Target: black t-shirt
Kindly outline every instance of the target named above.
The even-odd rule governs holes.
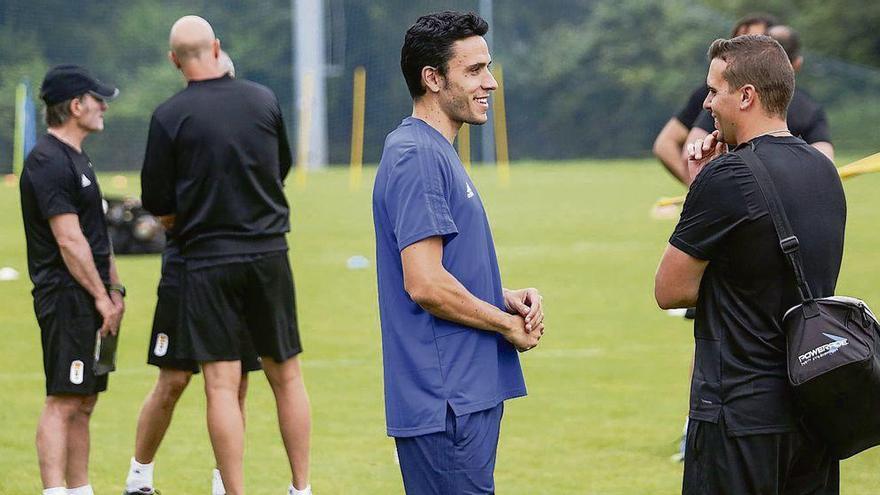
[[[671,245],[696,258],[709,261],[700,285],[694,329],[696,346],[690,405],[690,418],[716,423],[721,413],[730,435],[739,435],[792,431],[798,415],[787,379],[784,336],[779,324],[784,312],[800,302],[793,273],[782,254],[767,207],[756,180],[735,150],[710,162],[691,185],[680,220],[670,240]],[[763,136],[753,140],[756,154],[761,158],[774,182],[793,229],[800,241],[800,251],[808,283],[815,297],[833,296],[842,258],[846,212],[846,203],[839,175],[829,159],[799,138]]]
[[[696,88],[690,95],[685,105],[678,113],[676,117],[686,128],[691,129],[703,111],[703,104],[708,93],[708,87],[704,82],[700,87]]]
[[[179,246],[173,235],[170,232],[166,234],[166,244],[162,254],[161,278],[159,284],[159,289],[167,288],[176,289],[180,287],[180,277],[182,276],[184,265],[184,259],[181,254]]]
[[[291,166],[291,156],[278,101],[269,88],[248,81],[225,76],[217,79],[190,82],[188,87],[158,107],[152,117],[142,173],[142,201],[145,208],[155,215],[176,214],[174,233],[184,258],[224,257],[279,251],[287,248],[285,235],[289,230],[289,210],[282,183]]]
[[[56,240],[50,228],[49,219],[60,214],[72,213],[77,215],[83,232],[90,246],[96,267],[103,281],[109,284],[110,244],[104,212],[102,195],[89,157],[83,152],[78,152],[52,135],[47,134],[40,138],[26,159],[20,183],[22,211],[27,245],[28,267],[35,294],[59,287],[73,286],[77,284],[64,263]]]
[[[824,109],[803,90],[796,88],[787,112],[787,121],[789,130],[794,136],[799,137],[809,144],[820,142],[832,142],[829,124]],[[695,125],[710,133],[715,131],[714,120],[708,111],[704,111],[700,115]]]

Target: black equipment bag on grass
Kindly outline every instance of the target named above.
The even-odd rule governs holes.
[[[858,299],[840,296],[814,299],[806,281],[799,253],[798,240],[792,230],[771,177],[751,146],[737,152],[754,175],[766,202],[783,252],[793,270],[802,302],[788,310],[783,317],[781,326],[786,335],[788,377],[796,396],[803,407],[809,431],[826,442],[837,457],[842,460],[880,443],[880,339],[880,323],[864,302]]]

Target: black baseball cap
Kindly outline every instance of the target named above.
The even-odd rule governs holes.
[[[110,100],[116,97],[119,92],[117,88],[102,83],[91,75],[86,69],[80,66],[71,64],[57,65],[48,71],[42,83],[40,97],[49,106],[88,93],[104,100]]]

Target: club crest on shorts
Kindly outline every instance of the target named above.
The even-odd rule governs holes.
[[[166,355],[168,350],[169,342],[169,338],[167,334],[158,332],[154,349],[154,355],[158,357],[162,357]]]
[[[84,379],[84,366],[83,361],[79,360],[75,360],[71,363],[69,376],[70,382],[76,385],[82,384]]]

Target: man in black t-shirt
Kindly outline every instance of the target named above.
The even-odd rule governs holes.
[[[826,156],[789,132],[784,118],[794,89],[794,72],[781,45],[767,36],[743,36],[728,40],[716,40],[709,50],[708,96],[704,107],[714,115],[718,129],[702,141],[688,145],[690,174],[693,180],[683,211],[658,269],[655,282],[656,301],[663,309],[696,305],[695,352],[683,487],[683,494],[838,494],[839,465],[826,446],[805,432],[787,380],[785,340],[780,324],[784,311],[800,302],[792,270],[786,262],[759,186],[737,151],[750,146],[769,170],[798,239],[808,284],[817,298],[833,295],[842,259],[846,209],[842,186],[834,165]]]
[[[702,105],[709,90],[704,83],[691,92],[685,104],[678,113],[670,118],[656,138],[653,147],[653,153],[674,177],[687,186],[689,182],[683,151],[688,135],[689,130],[693,128],[698,118],[703,112]],[[768,14],[757,13],[747,15],[737,21],[731,32],[731,37],[747,34],[765,34],[770,27],[776,24],[776,19]]]
[[[689,96],[685,104],[677,114],[670,118],[656,138],[653,147],[654,154],[674,177],[686,186],[690,184],[684,152],[684,146],[687,141],[688,134],[701,114],[705,113],[702,106],[709,90],[704,81]],[[740,18],[733,27],[731,31],[731,37],[747,34],[763,34],[777,22],[774,16],[763,13],[753,13]],[[683,461],[686,444],[683,436],[678,450],[671,458],[676,461]],[[685,319],[692,319],[692,307],[685,314]],[[687,419],[683,428],[687,430]]]
[[[27,157],[20,182],[22,210],[27,247],[29,275],[33,283],[34,306],[41,333],[47,397],[38,423],[36,444],[45,495],[93,495],[88,480],[89,420],[99,392],[107,389],[107,374],[98,375],[93,371],[97,336],[117,335],[124,308],[124,289],[117,274],[104,215],[102,195],[89,156],[82,150],[82,143],[89,134],[103,130],[106,101],[116,96],[118,90],[100,83],[80,66],[63,65],[52,68],[46,75],[41,88],[41,98],[46,105],[47,134],[41,137]]]
[[[282,185],[292,163],[279,103],[269,88],[226,75],[219,66],[220,46],[209,23],[198,16],[187,16],[178,20],[171,29],[171,58],[189,82],[186,88],[159,106],[152,115],[142,174],[143,206],[153,214],[168,219],[184,260],[181,323],[191,357],[201,363],[206,385],[209,430],[217,462],[227,494],[243,494],[242,462],[244,425],[238,399],[243,354],[241,332],[249,333],[277,401],[280,429],[293,473],[289,493],[296,495],[311,493],[308,481],[310,412],[297,354],[301,352],[295,312],[293,281],[288,259],[286,235],[289,230],[289,209]]]
[[[155,493],[153,472],[155,456],[170,424],[177,402],[190,382],[192,375],[199,372],[199,364],[192,356],[182,335],[184,328],[180,323],[181,282],[185,266],[179,243],[169,231],[162,255],[162,265],[151,335],[149,342],[147,363],[160,369],[156,383],[145,400],[138,418],[134,455],[131,460],[125,491],[126,495],[149,495]],[[248,334],[242,333],[242,376],[239,389],[239,403],[243,411],[248,385],[247,373],[261,369],[261,364]],[[234,65],[227,53],[221,51],[219,62],[221,71],[234,78]],[[223,495],[225,492],[219,470],[215,468],[212,474],[212,495]]]
[[[833,161],[834,157],[834,152],[829,125],[825,112],[821,105],[812,99],[809,94],[797,86],[787,112],[787,126],[794,136],[802,138],[806,142],[816,148]],[[792,28],[782,25],[776,25],[769,29],[767,34],[778,41],[786,52],[795,73],[799,72],[803,65],[803,60],[799,35]],[[698,139],[702,139],[715,130],[714,120],[711,114],[702,111],[688,137],[688,142],[692,142]]]

